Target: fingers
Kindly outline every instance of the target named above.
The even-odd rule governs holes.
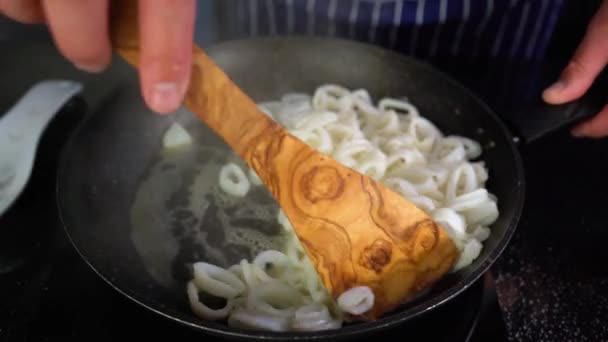
[[[44,22],[44,14],[39,0],[0,0],[0,14],[3,14],[21,23],[28,24],[32,24]]]
[[[602,70],[608,61],[608,1],[604,1],[590,23],[584,38],[570,62],[561,74],[559,81],[554,84],[543,92],[543,98],[547,103],[554,104],[559,104],[571,101],[578,98],[586,92],[597,76]]]
[[[141,43],[140,77],[143,97],[150,108],[160,113],[167,113],[176,110],[182,101],[188,85],[190,73],[196,0],[146,0],[139,2]],[[22,22],[38,22],[46,20],[55,42],[61,53],[77,67],[85,71],[94,72],[102,71],[111,61],[111,47],[108,31],[108,0],[0,0],[0,12]]]
[[[188,86],[190,73],[196,0],[146,0],[139,2],[140,38],[141,55],[140,60],[140,74],[143,96],[149,107],[160,113],[168,113],[177,109],[180,105]]]
[[[47,22],[56,43],[61,53],[77,67],[88,72],[101,72],[111,61],[111,50],[108,32],[108,0],[42,0],[43,7]]]
[[[589,25],[585,36],[571,60],[556,83],[543,92],[543,99],[549,104],[559,104],[575,100],[585,93],[608,62],[608,1],[604,1]],[[572,130],[572,134],[579,137],[583,136],[597,138],[608,136],[608,106],[602,109],[595,117],[578,125]]]
[[[605,106],[597,115],[590,119],[576,126],[572,131],[572,135],[579,137],[600,138],[608,136],[608,106]]]

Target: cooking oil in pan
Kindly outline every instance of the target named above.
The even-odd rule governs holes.
[[[286,237],[277,219],[279,207],[265,187],[253,187],[245,197],[235,197],[227,194],[220,189],[218,180],[221,168],[228,162],[236,163],[245,169],[244,164],[228,147],[205,127],[193,123],[188,129],[193,138],[193,143],[178,148],[166,149],[160,148],[156,160],[152,163],[139,184],[131,210],[131,239],[149,274],[162,286],[171,287],[187,281],[192,277],[187,265],[200,260],[226,267],[239,262],[243,258],[250,259],[262,250],[282,248]]]

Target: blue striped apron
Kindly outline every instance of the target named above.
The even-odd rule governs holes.
[[[532,60],[542,59],[556,24],[557,19],[565,0],[246,0],[223,0],[221,5],[232,9],[235,27],[231,38],[296,34],[307,35],[332,36],[368,42],[397,50],[404,53],[421,58],[460,56],[475,58],[502,58]]]

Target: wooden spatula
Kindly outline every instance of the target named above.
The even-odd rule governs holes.
[[[230,145],[258,175],[284,211],[329,293],[335,298],[350,288],[357,286],[368,286],[373,290],[375,297],[373,309],[362,315],[361,319],[375,319],[409,300],[450,270],[458,255],[458,250],[443,229],[424,212],[403,197],[391,191],[381,184],[341,164],[303,143],[257,109],[256,104],[236,86],[218,66],[199,48],[193,49],[193,70],[185,105]],[[112,37],[114,49],[132,65],[138,66],[138,33],[136,1],[113,1]]]

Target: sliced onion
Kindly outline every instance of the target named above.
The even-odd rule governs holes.
[[[245,289],[245,284],[232,272],[223,268],[204,262],[198,262],[193,264],[194,282],[199,289],[214,296],[228,299],[233,298],[241,294]]]
[[[192,280],[187,285],[187,293],[191,309],[199,317],[209,320],[218,320],[226,318],[229,315],[230,311],[233,307],[233,303],[229,298],[226,303],[226,304],[223,308],[217,309],[212,309],[207,306],[199,300],[199,291],[197,287]]]
[[[374,294],[370,288],[365,286],[359,286],[348,289],[340,295],[337,300],[338,306],[343,312],[349,313],[353,315],[360,315],[366,312],[372,308],[374,304]]]

